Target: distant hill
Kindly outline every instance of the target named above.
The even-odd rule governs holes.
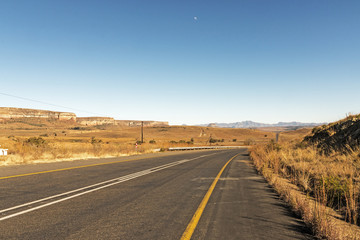
[[[16,119],[27,119],[32,118],[43,119],[52,120],[67,121],[71,121],[76,122],[76,116],[74,113],[64,112],[57,112],[44,110],[32,109],[21,108],[5,107],[0,107],[0,121],[3,122]]]
[[[169,126],[168,122],[158,121],[127,120],[116,120],[110,117],[77,117],[74,113],[64,112],[57,112],[45,110],[31,109],[22,108],[4,107],[0,107],[0,123],[9,123],[18,122],[34,124],[39,125],[41,121],[41,126],[50,125],[56,124],[60,122],[70,124],[76,124],[90,126],[108,125],[121,126],[127,126],[131,127],[136,126],[141,126],[142,124],[147,127],[150,126]]]
[[[255,128],[276,127],[292,127],[296,128],[303,127],[313,127],[325,124],[323,123],[311,123],[291,122],[279,122],[275,124],[271,124],[261,123],[250,121],[241,121],[243,122],[227,123],[218,123],[202,124],[198,126],[202,126],[212,127],[231,128]]]
[[[334,152],[346,153],[350,153],[354,151],[358,151],[360,146],[360,114],[358,115],[351,115],[346,118],[336,122],[330,123],[327,125],[320,126],[313,129],[311,134],[305,137],[304,142],[315,145],[325,154],[330,154]]]

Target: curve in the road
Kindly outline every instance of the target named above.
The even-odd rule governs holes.
[[[214,180],[203,199],[200,204],[194,215],[183,234],[180,240],[190,240],[195,229],[198,223],[207,204],[216,185],[218,181],[226,167],[233,159],[237,157],[237,156],[241,154],[239,153],[234,156],[228,161],[226,163],[222,168]]]

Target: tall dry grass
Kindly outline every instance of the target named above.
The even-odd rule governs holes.
[[[114,157],[124,155],[131,155],[151,152],[157,149],[166,149],[170,147],[200,146],[209,145],[212,140],[216,141],[211,145],[242,145],[250,142],[254,144],[268,141],[269,138],[274,138],[274,133],[248,129],[231,129],[183,126],[145,127],[144,132],[146,143],[141,144],[135,149],[135,142],[140,140],[140,127],[131,127],[125,128],[113,126],[98,126],[88,127],[80,126],[76,127],[72,126],[55,126],[43,123],[45,126],[36,126],[23,123],[10,123],[8,124],[0,124],[0,144],[9,150],[9,156],[0,158],[0,165],[19,164],[38,162],[59,161],[71,159],[102,157]],[[39,140],[40,137],[44,141]]]
[[[64,142],[64,141],[47,140],[46,138],[30,137],[32,138],[20,138],[15,141],[10,141],[5,144],[9,150],[9,155],[0,159],[0,165],[23,164],[38,162],[43,162],[58,161],[76,159],[81,159],[101,157],[113,157],[153,152],[159,146],[152,144],[141,144],[136,149],[135,143],[114,141],[104,141],[100,139],[82,139],[75,141]]]
[[[341,154],[334,154],[331,156],[325,156],[319,153],[317,149],[313,147],[305,146],[300,143],[285,143],[279,144],[271,142],[268,144],[255,146],[251,150],[251,156],[257,168],[279,191],[284,197],[303,217],[306,222],[312,226],[315,233],[319,236],[331,239],[356,239],[360,238],[360,233],[358,225],[360,221],[359,217],[360,211],[360,150],[347,155]],[[338,217],[344,221],[353,226],[349,227],[349,234],[345,234],[341,229],[348,225],[343,225],[336,220]],[[298,191],[289,186],[294,185]]]
[[[136,147],[136,141],[128,138],[119,138],[73,137],[10,137],[6,138],[2,137],[0,141],[9,149],[8,153],[9,155],[5,157],[0,157],[0,165],[25,164],[31,163],[48,162],[91,158],[108,157],[113,157],[133,155],[148,153],[165,150],[171,147],[179,147],[192,146],[194,142],[188,141],[158,141],[152,140],[145,143],[139,143]]]

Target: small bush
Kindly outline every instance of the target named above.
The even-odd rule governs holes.
[[[212,143],[216,143],[217,141],[217,139],[211,138],[210,138],[209,142]]]
[[[220,142],[224,142],[226,140],[222,139],[218,139],[210,138],[209,142],[212,143]]]
[[[99,140],[94,137],[92,137],[90,142],[91,144],[95,144],[102,143],[102,141],[100,138]]]
[[[244,145],[254,145],[255,143],[256,142],[252,139],[247,139],[244,141]]]
[[[326,193],[327,201],[327,205],[331,207],[339,209],[344,205],[346,205],[345,198],[345,193],[349,191],[349,187],[346,180],[342,179],[338,176],[326,176],[321,179],[320,180],[319,185],[320,189]]]
[[[32,138],[28,138],[25,142],[27,144],[32,145],[38,147],[40,147],[46,145],[46,141],[42,138],[40,137],[36,138],[38,137],[30,137]]]
[[[73,130],[86,130],[86,128],[80,127],[74,127],[69,129]]]

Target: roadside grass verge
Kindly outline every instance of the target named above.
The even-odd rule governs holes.
[[[140,127],[130,127],[126,128],[110,126],[97,126],[93,127],[75,126],[46,126],[42,127],[26,126],[17,124],[0,124],[0,145],[4,148],[9,149],[8,156],[0,158],[0,165],[26,164],[31,163],[61,161],[79,159],[106,157],[114,157],[128,155],[133,155],[153,152],[160,149],[165,150],[171,147],[179,147],[219,145],[227,145],[236,146],[243,145],[251,140],[251,143],[255,143],[266,142],[270,139],[275,137],[275,133],[249,129],[229,129],[186,126],[144,127],[144,143],[140,143]],[[136,142],[139,144],[136,149]]]
[[[339,154],[335,154],[328,156],[321,155],[316,148],[305,146],[300,143],[286,143],[278,144],[273,142],[266,144],[255,146],[250,150],[250,155],[258,171],[263,174],[268,181],[282,197],[286,202],[290,204],[294,211],[301,216],[307,225],[311,227],[316,237],[329,239],[360,239],[359,215],[360,185],[360,150],[347,155]]]
[[[163,151],[171,147],[186,147],[193,146],[192,141],[159,141],[151,140],[146,143],[140,143],[139,140],[137,146],[135,141],[131,139],[123,138],[118,139],[114,138],[98,138],[94,137],[88,138],[56,138],[56,139],[48,137],[18,137],[10,139],[2,139],[9,150],[8,152],[8,156],[2,156],[0,159],[0,166],[50,162],[61,161],[69,161],[79,159],[100,158],[126,156],[150,153],[154,152]]]
[[[34,163],[47,162],[62,161],[80,159],[112,157],[135,155],[154,152],[159,146],[152,144],[139,144],[137,148],[133,142],[116,141],[110,141],[103,139],[97,139],[95,138],[64,142],[62,141],[57,141],[34,137],[31,138],[18,138],[16,142],[10,142],[6,144],[9,146],[9,155],[5,156],[0,159],[0,165],[13,165]]]

